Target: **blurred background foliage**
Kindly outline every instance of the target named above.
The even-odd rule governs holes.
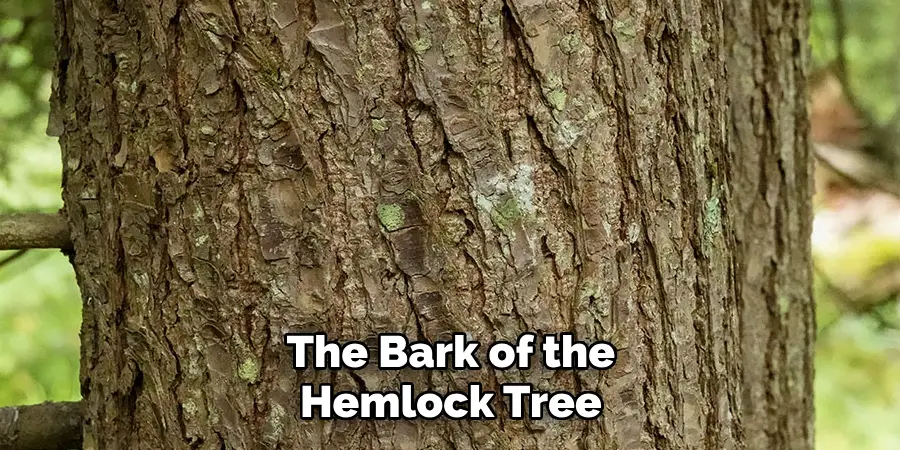
[[[76,400],[81,396],[78,381],[79,355],[80,299],[73,272],[66,257],[54,250],[30,250],[25,253],[0,251],[0,406],[35,403],[47,400]],[[0,213],[20,211],[56,212],[62,205],[60,190],[61,166],[58,143],[44,134],[49,109],[50,75],[54,62],[52,2],[42,0],[0,0]]]
[[[817,306],[818,333],[816,347],[816,448],[821,449],[900,449],[900,328],[898,294],[900,290],[900,202],[895,195],[887,194],[864,183],[844,183],[842,189],[818,189],[812,238],[816,276],[814,290]],[[843,82],[842,97],[830,97],[812,85],[810,94],[814,103],[817,95],[826,96],[827,106],[837,109],[846,106],[853,108],[864,122],[861,129],[841,121],[838,115],[812,116],[811,120],[826,121],[817,125],[838,130],[824,135],[840,136],[844,147],[854,147],[856,139],[847,139],[847,133],[863,135],[859,142],[876,142],[882,148],[862,154],[890,155],[885,160],[872,156],[868,165],[875,167],[895,167],[900,157],[900,144],[897,140],[900,104],[900,0],[813,0],[810,33],[813,69],[830,68]],[[822,171],[820,162],[817,166],[817,178]],[[850,153],[860,148],[842,148]],[[875,134],[889,137],[879,141]]]
[[[13,153],[11,149],[23,140],[32,138],[41,119],[47,116],[49,106],[47,94],[48,73],[54,62],[53,41],[52,3],[47,0],[0,0],[0,174],[11,174],[6,161]]]
[[[900,292],[900,203],[863,189],[835,200],[817,201],[813,241],[816,266],[815,292],[819,327],[816,352],[816,437],[818,449],[900,449],[900,324],[897,299]],[[78,374],[80,300],[74,276],[66,258],[56,251],[32,250],[24,253],[0,252],[0,406],[79,399]],[[0,5],[0,213],[19,211],[54,211],[60,207],[60,154],[56,140],[44,135],[48,115],[49,77],[53,62],[52,16],[50,0],[1,0]],[[900,32],[896,25],[900,12],[898,0],[813,0],[810,33],[814,67],[822,67],[841,59],[848,96],[873,126],[893,126],[900,110]]]

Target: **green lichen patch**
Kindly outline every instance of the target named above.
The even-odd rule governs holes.
[[[428,50],[432,47],[432,42],[430,36],[423,36],[415,41],[412,45],[413,50],[418,54],[422,54]]]
[[[721,211],[719,198],[715,196],[706,201],[705,210],[705,222],[709,230],[713,231],[717,229],[721,226]]]
[[[388,125],[385,119],[372,119],[371,122],[373,131],[380,132],[387,131],[388,129]]]
[[[496,206],[492,212],[491,210],[491,219],[497,227],[504,231],[508,231],[515,222],[523,217],[523,211],[517,199],[510,197]]]
[[[790,299],[785,296],[779,296],[778,301],[778,306],[780,314],[783,318],[788,312],[790,307]]]
[[[395,231],[403,227],[405,216],[404,212],[401,206],[397,204],[379,204],[376,209],[377,216],[382,225],[389,231]]]
[[[636,27],[636,23],[635,19],[631,17],[628,17],[622,20],[614,20],[613,26],[613,30],[616,36],[623,37],[621,38],[631,39],[635,37],[637,33]]]
[[[712,180],[718,179],[719,175],[719,169],[717,161],[713,160],[709,160],[706,164],[707,177]]]
[[[243,380],[252,383],[256,381],[259,375],[260,371],[259,365],[251,358],[246,358],[240,365],[238,369],[238,376]]]
[[[719,233],[721,229],[721,207],[719,198],[716,196],[712,196],[705,202],[703,222],[704,226],[702,241],[703,252],[708,254],[712,250],[713,242],[715,235]]]
[[[560,111],[564,109],[566,103],[567,95],[565,91],[561,89],[554,89],[547,94],[546,98],[553,108]]]
[[[582,43],[578,35],[574,34],[568,34],[559,41],[561,50],[566,54],[571,54],[576,52],[580,48]]]

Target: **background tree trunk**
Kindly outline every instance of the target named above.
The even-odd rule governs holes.
[[[736,292],[741,323],[740,346],[741,357],[743,430],[747,449],[809,449],[813,447],[813,351],[815,338],[815,308],[810,287],[812,272],[810,249],[812,206],[812,156],[808,139],[809,127],[806,111],[808,4],[802,0],[792,0],[776,3],[734,0],[725,5],[725,40],[730,51],[728,66],[731,116],[728,121],[731,128],[729,147],[732,158],[730,171],[730,212],[734,220]]]
[[[75,266],[85,303],[82,336],[82,386],[86,403],[85,448],[599,449],[812,448],[811,354],[813,322],[808,249],[810,183],[805,114],[806,2],[681,1],[604,3],[563,1],[185,1],[58,1],[58,58],[52,125],[63,130],[64,196],[76,251]],[[609,371],[380,372],[372,366],[357,372],[295,371],[283,332],[324,331],[332,338],[371,341],[381,332],[401,332],[417,339],[436,339],[460,330],[483,342],[515,339],[522,331],[575,331],[582,340],[610,340],[620,349],[617,365]],[[333,381],[339,390],[396,388],[401,380],[441,391],[479,380],[492,390],[504,382],[532,382],[541,390],[600,391],[607,405],[597,421],[510,420],[478,421],[299,421],[298,385]]]

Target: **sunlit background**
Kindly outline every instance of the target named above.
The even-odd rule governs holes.
[[[816,440],[818,449],[900,449],[900,269],[900,176],[892,176],[900,164],[900,139],[893,139],[900,125],[900,0],[814,0],[810,35],[814,67],[830,69],[815,73],[811,92],[812,130],[828,168],[818,170],[814,246],[819,331],[816,349]],[[68,260],[57,250],[32,250],[25,252],[0,252],[0,406],[78,399],[80,297]],[[61,164],[56,140],[45,136],[53,52],[51,2],[47,0],[0,0],[0,213],[23,211],[53,212],[62,206],[60,195]]]

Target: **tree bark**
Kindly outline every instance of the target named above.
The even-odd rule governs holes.
[[[728,66],[731,118],[730,150],[733,155],[730,183],[734,218],[736,289],[741,322],[742,407],[746,448],[812,448],[814,431],[813,410],[813,350],[816,330],[814,304],[811,291],[812,268],[810,252],[813,177],[806,104],[808,50],[805,38],[808,34],[808,2],[798,0],[777,3],[732,1],[725,8],[725,40],[730,50]]]
[[[164,1],[58,0],[58,55],[51,126],[62,131],[64,196],[84,305],[81,377],[85,405],[84,448],[561,449],[812,448],[811,351],[814,328],[809,269],[810,183],[805,111],[806,3],[718,0],[643,2],[507,1]],[[283,333],[324,331],[333,339],[372,342],[378,333],[395,332],[433,341],[461,331],[482,342],[513,340],[522,332],[575,332],[581,340],[609,340],[618,347],[618,363],[608,371],[439,371],[296,371]],[[493,421],[305,421],[298,418],[299,385],[332,382],[337,390],[395,390],[402,380],[442,392],[477,381],[494,391],[500,383],[531,382],[539,390],[598,391],[604,396],[605,412],[597,421],[509,420],[502,407]]]

